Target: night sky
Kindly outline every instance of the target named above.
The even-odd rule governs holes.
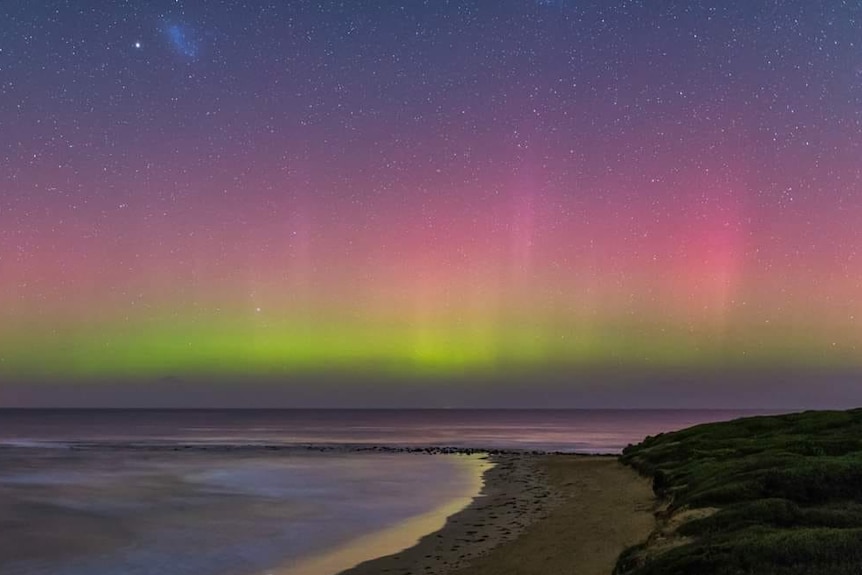
[[[527,0],[78,2],[12,0],[0,5],[0,405],[48,403],[217,404],[257,397],[287,405],[550,403],[628,405],[801,404],[862,402],[862,160],[862,5],[856,1],[623,1]]]

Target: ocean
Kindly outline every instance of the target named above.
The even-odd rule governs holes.
[[[614,454],[647,436],[700,423],[756,414],[742,411],[653,410],[0,410],[0,575],[305,575],[317,559],[342,552],[360,537],[386,532],[425,516],[424,529],[438,528],[447,515],[479,494],[485,462],[479,457],[405,452],[402,448],[442,447],[538,450]],[[366,555],[346,555],[348,563],[400,549],[415,542],[415,535],[393,540],[394,548],[366,549]],[[375,452],[371,447],[392,448]]]

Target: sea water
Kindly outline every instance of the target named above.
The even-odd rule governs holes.
[[[257,575],[282,570],[342,547],[358,537],[380,532],[457,501],[477,495],[478,460],[455,456],[354,450],[375,445],[394,448],[434,446],[614,453],[646,436],[706,421],[728,419],[750,413],[723,411],[408,411],[288,410],[282,411],[0,410],[0,575]]]

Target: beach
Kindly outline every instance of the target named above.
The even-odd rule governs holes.
[[[442,573],[553,573],[557,564],[610,573],[618,554],[650,531],[653,503],[649,482],[611,456],[588,453],[616,453],[647,435],[732,415],[725,412],[539,411],[321,411],[61,412],[6,412],[0,436],[0,507],[10,535],[0,544],[0,573],[86,575],[132,572],[202,575],[300,575]],[[51,554],[40,542],[51,539]]]
[[[649,480],[609,456],[505,454],[489,457],[495,465],[485,472],[482,494],[464,509],[449,517],[442,529],[425,536],[414,546],[395,554],[368,561],[341,573],[345,575],[392,575],[453,573],[459,575],[539,574],[570,573],[576,566],[578,575],[610,575],[620,552],[646,539],[654,527],[655,502]]]

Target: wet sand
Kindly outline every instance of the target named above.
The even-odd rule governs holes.
[[[483,478],[493,465],[486,456],[460,454],[447,456],[459,458],[459,462],[474,476],[475,482],[470,488],[470,492],[462,497],[451,501],[424,514],[381,531],[360,537],[340,547],[321,555],[302,560],[291,565],[274,570],[267,571],[265,575],[332,575],[371,558],[391,556],[413,546],[423,536],[429,533],[435,533],[442,529],[453,516],[469,506],[484,487]]]
[[[461,511],[450,517],[443,528],[422,538],[415,546],[395,554],[368,561],[346,571],[340,575],[507,575],[552,575],[557,574],[610,575],[619,554],[627,547],[645,539],[654,527],[654,499],[649,482],[618,462],[614,457],[565,455],[497,455],[490,458],[497,464],[486,472],[482,495]]]

